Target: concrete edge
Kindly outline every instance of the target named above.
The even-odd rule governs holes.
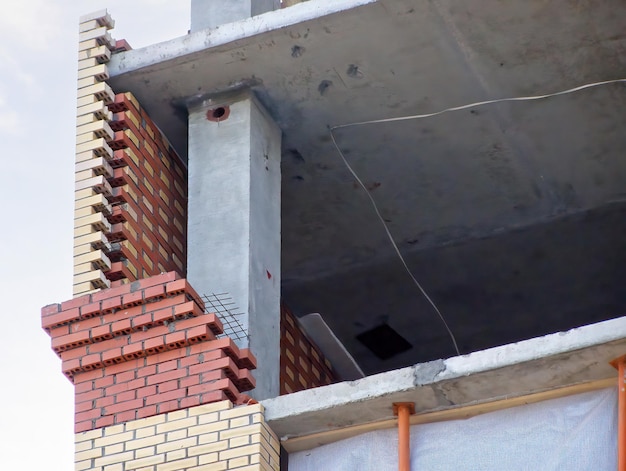
[[[379,0],[334,0],[330,3],[326,0],[311,0],[288,8],[272,11],[240,21],[223,25],[212,29],[201,30],[184,36],[138,49],[123,52],[113,55],[108,65],[110,77],[118,76],[152,66],[165,63],[186,56],[208,50],[274,30],[276,30],[355,8],[361,6],[377,2]]]
[[[334,384],[262,401],[265,408],[267,422],[278,435],[284,439],[356,426],[392,418],[391,402],[415,401],[417,414],[455,409],[466,406],[532,394],[610,378],[616,373],[608,362],[626,351],[626,316],[590,325],[444,360],[437,360],[371,376],[359,380]]]

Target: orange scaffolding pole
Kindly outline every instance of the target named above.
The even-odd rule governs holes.
[[[415,405],[411,402],[404,403],[394,403],[393,406],[394,415],[398,416],[398,467],[399,471],[410,471],[410,415],[415,413]]]
[[[611,365],[615,367],[618,371],[618,435],[617,439],[618,445],[618,471],[626,471],[626,380],[625,376],[626,370],[626,354],[611,361]]]

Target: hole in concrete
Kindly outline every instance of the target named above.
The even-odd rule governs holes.
[[[356,336],[357,339],[373,352],[376,356],[382,360],[388,359],[412,348],[412,345],[403,337],[391,327],[387,324],[382,324]]]
[[[222,106],[212,109],[213,110],[208,110],[206,114],[207,120],[215,122],[222,121],[226,120],[229,116],[230,110],[228,106]]]

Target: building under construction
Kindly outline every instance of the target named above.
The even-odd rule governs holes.
[[[75,391],[76,470],[125,471],[240,470],[529,470],[626,470],[626,390],[625,386],[626,314],[626,132],[626,5],[562,1],[547,2],[372,0],[191,0],[191,27],[186,36],[135,50],[124,39],[113,39],[114,20],[106,10],[83,16],[79,25],[76,140],[73,299],[42,308],[42,323]]]

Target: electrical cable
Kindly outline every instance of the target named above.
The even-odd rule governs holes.
[[[448,112],[457,111],[488,105],[507,102],[540,100],[576,92],[586,89],[616,83],[626,83],[626,78],[595,82],[548,94],[505,98],[483,101],[449,108],[431,113],[350,123],[329,127],[330,136],[337,151],[345,166],[365,192],[371,203],[385,231],[388,238],[403,266],[413,282],[438,315],[450,337],[457,355],[461,355],[456,339],[453,333],[440,310],[413,274],[400,251],[371,193],[358,175],[351,166],[337,143],[334,133],[335,130],[345,128],[373,124],[385,123],[427,118],[437,116]]]

